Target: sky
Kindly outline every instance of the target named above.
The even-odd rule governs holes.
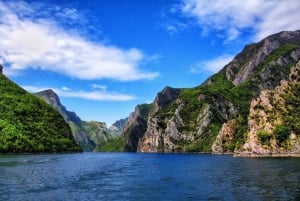
[[[213,0],[70,0],[0,0],[0,62],[4,67],[4,74],[25,89],[32,93],[47,89],[53,89],[59,96],[62,103],[68,110],[76,112],[83,120],[88,121],[93,120],[106,122],[108,127],[117,120],[128,117],[136,105],[153,101],[157,93],[167,86],[178,88],[194,87],[199,85],[233,59],[247,44],[259,41],[268,35],[282,31],[300,29],[300,1],[296,0]]]

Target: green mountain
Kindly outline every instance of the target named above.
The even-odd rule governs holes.
[[[0,82],[0,153],[34,153],[51,152],[49,153],[58,152],[77,152],[82,150],[75,142],[70,128],[61,115],[55,110],[43,101],[35,96],[29,93],[11,81],[5,76],[2,73],[2,67],[1,65]]]
[[[233,60],[217,73],[209,78],[202,84],[194,88],[176,89],[167,87],[158,93],[148,114],[143,120],[147,123],[140,124],[134,120],[131,124],[140,127],[134,130],[128,125],[123,131],[124,148],[130,145],[137,145],[132,149],[141,152],[199,152],[232,153],[239,155],[265,155],[300,154],[299,96],[299,66],[298,62],[300,58],[300,31],[281,32],[270,36],[257,43],[247,45]]]
[[[50,90],[45,90],[34,94],[42,99],[60,113],[71,128],[73,136],[77,144],[81,146],[84,151],[93,151],[103,145],[112,140],[116,136],[118,135],[118,131],[114,129],[114,131],[107,129],[106,123],[102,122],[93,121],[89,121],[89,122],[81,120],[81,118],[77,116],[75,112],[68,111],[65,106],[61,104],[60,99],[54,91],[49,89]]]

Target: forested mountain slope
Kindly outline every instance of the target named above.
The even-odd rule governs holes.
[[[55,110],[42,100],[29,93],[11,81],[0,72],[0,153],[25,153],[39,152],[37,153],[46,152],[69,152],[80,151],[82,150],[74,141],[70,127],[64,120],[62,116]]]

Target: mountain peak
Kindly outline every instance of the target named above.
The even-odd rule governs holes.
[[[168,104],[177,98],[181,90],[182,89],[178,89],[167,86],[162,91],[158,93],[154,101],[154,112],[156,112],[161,108]]]
[[[37,92],[36,95],[40,97],[46,101],[47,103],[55,108],[61,105],[60,100],[57,94],[51,89],[49,89],[39,92]]]
[[[260,69],[265,68],[268,64],[268,62],[273,61],[272,65],[282,65],[288,63],[297,61],[300,56],[299,44],[300,46],[300,30],[296,31],[285,31],[275,34],[269,36],[257,43],[255,43],[245,46],[241,53],[238,54],[229,64],[225,66],[223,70],[225,71],[227,79],[232,81],[234,85],[238,85],[248,80],[256,74]],[[285,55],[285,60],[280,59]]]

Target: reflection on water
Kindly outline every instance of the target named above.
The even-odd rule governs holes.
[[[0,200],[105,200],[135,200],[139,201],[146,200],[300,200],[300,158],[265,158],[261,159],[245,158],[234,158],[229,156],[191,154],[138,154],[114,153],[110,154],[98,153],[87,153],[83,154],[59,155],[34,155],[0,156]]]

